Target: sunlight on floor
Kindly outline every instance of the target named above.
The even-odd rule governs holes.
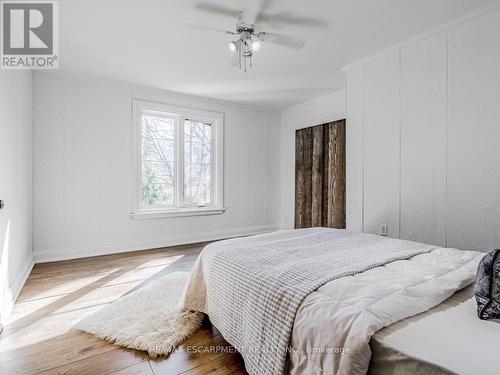
[[[118,277],[114,278],[107,283],[102,286],[110,286],[119,284],[124,283],[130,283],[136,281],[143,281],[151,277],[170,265],[176,262],[180,259],[184,257],[184,255],[165,257],[150,260],[131,270],[125,273]]]
[[[182,259],[186,255],[162,256],[147,260],[132,259],[119,267],[107,267],[103,269],[96,269],[96,274],[89,276],[88,268],[79,272],[58,274],[49,281],[40,281],[35,273],[31,275],[27,285],[32,286],[24,291],[14,309],[4,332],[0,338],[0,353],[10,351],[37,344],[65,334],[71,330],[72,324],[87,314],[95,311],[103,306],[112,302],[131,291],[148,283],[150,279],[157,277],[171,265]]]

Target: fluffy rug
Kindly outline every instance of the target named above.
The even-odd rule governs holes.
[[[153,358],[160,355],[168,355],[179,345],[199,328],[203,319],[203,314],[184,310],[177,304],[189,276],[189,272],[175,272],[151,283],[142,288],[123,297],[75,323],[74,327],[120,346],[145,351]]]

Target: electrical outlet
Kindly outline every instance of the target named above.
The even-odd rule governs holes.
[[[387,224],[381,224],[380,227],[380,235],[383,236],[388,236],[389,229],[389,225]]]

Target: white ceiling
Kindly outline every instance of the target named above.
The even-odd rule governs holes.
[[[340,68],[346,64],[419,34],[488,4],[494,0],[273,0],[268,13],[287,13],[298,16],[321,18],[330,23],[326,28],[283,25],[279,27],[264,25],[257,30],[272,31],[306,38],[306,46],[301,50],[291,50],[277,45],[265,44],[255,56],[253,68],[246,73],[230,67],[231,54],[227,45],[231,36],[192,27],[198,25],[223,29],[233,28],[236,20],[230,17],[208,14],[197,9],[196,4],[202,1],[242,10],[249,0],[60,0],[61,24],[60,68],[64,71],[171,90],[184,93],[231,101],[274,110],[280,110],[342,88],[345,80]]]

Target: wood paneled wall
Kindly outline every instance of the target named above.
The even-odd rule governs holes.
[[[500,42],[500,8],[456,24],[447,29],[413,41],[347,69],[347,192],[347,228],[355,230],[380,234],[382,224],[388,225],[389,236],[433,245],[480,251],[490,250],[500,246],[500,146]]]
[[[297,130],[296,135],[296,165],[295,170],[296,174],[295,191],[295,228],[317,227],[317,226],[337,228],[345,228],[346,209],[345,196],[345,177],[346,173],[345,160],[345,119],[334,122]]]

